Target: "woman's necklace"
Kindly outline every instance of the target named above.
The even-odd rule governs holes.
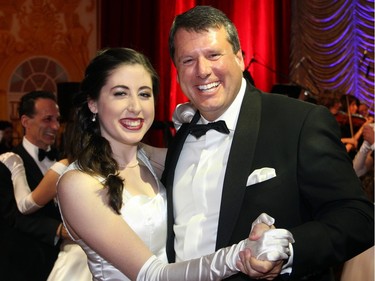
[[[129,164],[131,163],[125,164],[119,164],[119,168],[122,170],[123,169],[129,169],[137,167],[139,164],[139,162],[137,161],[133,164]]]

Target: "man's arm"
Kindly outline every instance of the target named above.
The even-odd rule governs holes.
[[[300,225],[290,229],[295,239],[293,246],[294,253],[293,268],[292,274],[300,275],[311,274],[311,269],[322,270],[351,258],[373,245],[374,227],[373,204],[367,200],[362,190],[360,182],[353,169],[351,161],[340,140],[340,132],[336,121],[330,113],[324,107],[316,107],[310,111],[305,120],[301,130],[298,151],[298,163],[297,170],[298,184],[301,200],[306,207],[305,222]]]

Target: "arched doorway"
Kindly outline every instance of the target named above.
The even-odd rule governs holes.
[[[8,96],[8,114],[13,124],[15,142],[18,142],[22,136],[22,129],[18,121],[19,120],[18,113],[18,106],[21,96],[28,92],[36,90],[44,90],[52,92],[57,96],[57,83],[66,82],[69,78],[67,73],[59,63],[48,57],[40,56],[28,59],[21,63],[12,74],[9,85]]]

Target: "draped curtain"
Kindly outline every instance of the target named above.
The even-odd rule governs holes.
[[[236,24],[245,56],[245,63],[253,78],[257,87],[267,92],[276,84],[289,84],[301,88],[316,100],[326,90],[337,91],[343,94],[352,94],[368,105],[373,114],[374,96],[374,0],[232,0],[100,0],[100,47],[130,47],[142,52],[149,57],[160,76],[161,83],[156,112],[156,121],[169,122],[176,104],[186,101],[176,80],[176,71],[168,54],[168,40],[169,30],[175,16],[196,5],[210,5],[223,11]]]
[[[174,109],[177,104],[186,101],[176,80],[176,72],[168,53],[168,40],[169,30],[175,16],[197,5],[210,5],[223,11],[235,24],[238,30],[242,47],[245,54],[245,62],[255,81],[256,87],[268,92],[275,83],[288,83],[289,67],[289,56],[291,9],[290,0],[237,0],[233,1],[221,0],[140,0],[136,1],[130,0],[101,0],[100,5],[100,35],[100,47],[130,47],[142,52],[149,57],[160,76],[161,84],[156,111],[156,120],[170,121]]]
[[[291,66],[291,80],[307,89],[314,95],[320,96],[326,90],[332,90],[344,94],[350,94],[355,96],[362,102],[368,105],[373,114],[374,98],[374,0],[321,0],[317,1],[305,0],[293,0],[292,15]]]

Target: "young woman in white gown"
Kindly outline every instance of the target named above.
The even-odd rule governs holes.
[[[275,231],[271,236],[264,235],[255,242],[244,241],[199,259],[176,264],[167,265],[165,253],[166,229],[166,201],[165,190],[159,181],[150,164],[149,157],[140,146],[140,142],[154,120],[154,97],[158,88],[158,78],[150,63],[143,55],[130,49],[116,48],[100,52],[87,68],[77,101],[79,105],[72,142],[76,148],[73,153],[78,159],[70,165],[61,178],[58,185],[58,198],[63,219],[70,236],[85,250],[94,280],[216,280],[231,275],[241,269],[250,275],[256,276],[258,270],[263,272],[272,267],[273,262],[257,260],[251,262],[255,270],[251,272],[239,262],[239,252],[247,246],[251,247],[253,255],[258,253],[258,257],[278,262],[289,257],[288,245],[292,240],[291,234],[273,229],[266,232]],[[263,217],[260,221],[272,225],[273,221]]]

